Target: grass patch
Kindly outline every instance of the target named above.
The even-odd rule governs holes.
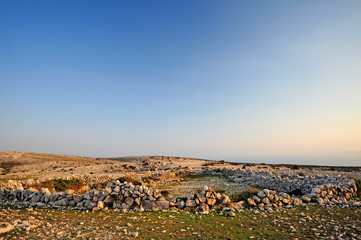
[[[28,232],[21,230],[16,230],[0,235],[5,239],[18,239],[22,238],[33,239],[40,239],[44,238],[51,239],[92,239],[97,238],[102,239],[111,233],[113,239],[122,239],[126,238],[135,239],[126,234],[136,232],[140,233],[137,239],[255,239],[303,239],[328,238],[335,235],[334,227],[358,225],[361,220],[361,209],[355,208],[328,208],[310,205],[308,208],[298,207],[278,212],[264,212],[265,215],[255,214],[250,209],[239,213],[234,217],[228,217],[221,211],[214,211],[208,215],[202,216],[182,211],[173,213],[168,212],[121,213],[112,211],[104,212],[91,212],[76,210],[37,209],[35,218],[40,218],[45,222],[52,224],[53,231],[44,234],[44,228],[40,227]],[[0,206],[0,213],[10,219],[25,219],[34,214],[23,209],[11,210]],[[344,238],[351,239],[361,234],[360,229],[351,227],[345,231],[342,227],[340,231]],[[320,234],[319,238],[315,236],[315,227]],[[298,231],[291,232],[290,224]],[[78,237],[71,234],[81,231]],[[308,219],[300,214],[304,214],[312,218]],[[301,222],[302,218],[307,222]]]
[[[252,197],[259,192],[259,189],[252,187],[248,187],[246,190],[240,193],[236,193],[231,195],[230,198],[233,202],[245,201],[247,199]]]
[[[171,195],[176,196],[180,196],[192,193],[192,194],[197,193],[205,186],[207,186],[220,193],[226,193],[230,195],[234,193],[238,193],[243,191],[247,189],[248,185],[240,183],[236,183],[232,181],[228,178],[223,176],[203,175],[189,175],[181,180],[183,181],[176,181],[157,184],[156,183],[153,187],[159,190],[168,190]]]
[[[69,189],[73,190],[78,191],[83,187],[85,186],[85,183],[81,180],[77,178],[73,178],[69,180],[63,179],[56,179],[44,181],[38,184],[33,185],[32,187],[38,189],[38,190],[42,188],[48,188],[50,191],[55,192],[53,191],[60,192],[65,191]]]
[[[224,189],[219,188],[221,189],[216,189],[215,192],[218,193],[222,194],[226,194],[227,191]]]

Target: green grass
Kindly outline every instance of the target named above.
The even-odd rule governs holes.
[[[243,193],[235,194],[231,195],[230,198],[233,202],[245,201],[247,199],[253,197],[254,193],[248,192],[241,192]]]
[[[186,194],[193,193],[193,194],[198,192],[205,186],[211,187],[212,189],[221,193],[231,194],[236,193],[242,192],[242,191],[246,190],[248,185],[244,184],[236,183],[232,182],[229,178],[223,176],[203,175],[190,175],[185,177],[184,177],[182,181],[178,182],[169,182],[162,184],[158,184],[153,187],[159,190],[168,190],[171,195],[177,196],[181,196]]]
[[[81,180],[77,178],[73,178],[69,180],[63,179],[56,179],[44,181],[39,184],[32,186],[38,189],[43,188],[47,188],[52,191],[55,191],[60,192],[65,191],[68,189],[78,190],[86,184]]]
[[[116,240],[127,236],[124,232],[124,228],[129,232],[139,232],[138,239],[248,239],[252,236],[256,239],[290,239],[294,238],[305,239],[315,239],[313,228],[320,228],[320,236],[335,236],[333,226],[343,227],[348,226],[349,230],[345,231],[343,238],[350,238],[353,234],[360,235],[361,231],[350,227],[352,225],[359,226],[361,219],[361,209],[350,208],[344,209],[336,207],[328,208],[310,205],[308,210],[302,206],[277,212],[264,212],[265,215],[255,214],[250,209],[239,213],[234,217],[228,217],[221,211],[212,212],[208,215],[202,216],[186,212],[158,212],[124,213],[110,211],[106,212],[93,212],[45,209],[37,210],[35,217],[44,223],[48,222],[53,225],[55,232],[47,235],[48,239],[54,239],[58,230],[63,232],[61,239],[67,239],[72,237],[72,232],[81,230],[83,239],[105,236],[109,233],[113,233]],[[27,234],[23,231],[13,231],[9,233],[0,235],[6,239],[16,239],[20,237],[27,237],[31,239],[38,239],[37,235],[46,232],[46,228],[41,225]],[[20,209],[14,213],[14,218],[25,219],[30,215],[25,209]],[[302,221],[301,213],[311,216],[311,220]],[[291,230],[290,224],[298,230],[294,234]],[[11,214],[7,213],[7,217],[11,219]],[[0,213],[7,210],[0,209]],[[127,227],[128,222],[131,226]]]

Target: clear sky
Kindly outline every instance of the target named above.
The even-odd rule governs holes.
[[[0,152],[10,150],[92,156],[159,155],[185,156],[202,158],[266,162],[289,162],[338,165],[361,165],[361,1],[229,1],[136,1],[0,1]]]

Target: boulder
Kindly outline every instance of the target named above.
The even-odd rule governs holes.
[[[211,206],[215,205],[216,203],[216,199],[212,198],[206,198],[206,203]]]
[[[133,204],[134,200],[132,197],[126,197],[125,199],[125,203],[130,206]]]
[[[153,211],[156,207],[155,203],[153,202],[155,201],[145,200],[141,202],[141,206],[144,210]]]
[[[163,210],[164,209],[168,209],[169,207],[169,202],[167,201],[156,201],[154,202],[156,206],[156,207]]]
[[[181,201],[178,201],[177,204],[177,208],[180,209],[184,208],[185,207],[185,203],[182,199]]]
[[[198,208],[198,211],[202,213],[203,214],[208,214],[209,212],[209,206],[207,204],[203,203],[201,203]]]
[[[256,206],[256,204],[254,200],[255,199],[249,198],[246,200],[248,205],[251,206]]]
[[[196,204],[194,200],[187,200],[185,205],[187,206],[185,207],[194,207]]]
[[[263,191],[259,191],[257,194],[258,197],[261,198],[266,197],[265,193]]]
[[[77,203],[83,200],[84,196],[82,195],[73,195],[73,200]]]
[[[230,202],[230,198],[226,195],[222,194],[222,196],[220,200],[221,204],[226,204]]]
[[[107,204],[112,204],[114,202],[114,198],[112,196],[108,195],[107,194],[105,200],[104,198],[104,203]]]

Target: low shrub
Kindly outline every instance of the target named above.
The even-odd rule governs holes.
[[[31,186],[33,187],[39,190],[39,189],[43,188],[47,188],[51,191],[55,191],[60,192],[68,190],[66,189],[71,189],[77,191],[86,185],[85,184],[82,180],[81,180],[77,178],[73,178],[68,180],[64,179],[56,179],[44,181],[38,184]]]
[[[129,173],[117,179],[119,180],[119,181],[123,183],[126,182],[130,182],[139,181],[139,177],[134,173]]]
[[[246,190],[240,193],[236,193],[230,196],[230,199],[234,202],[244,201],[245,200],[249,198],[253,197],[253,195],[257,194],[259,190],[257,188],[249,187]]]
[[[357,189],[357,197],[360,198],[361,198],[361,180],[359,179],[354,178],[353,181],[354,179]]]
[[[139,176],[136,175],[138,174],[133,173],[129,173],[125,175],[124,176],[117,179],[118,180],[122,183],[126,182],[131,183],[136,186],[138,186],[142,185],[142,182]]]
[[[142,182],[147,183],[149,184],[151,181],[152,180],[148,177],[144,177],[142,180]]]
[[[220,189],[216,189],[215,191],[216,193],[225,194],[226,192],[226,190],[224,189],[218,188]]]
[[[163,190],[159,193],[161,193],[161,195],[165,197],[169,195],[169,191],[167,190]]]
[[[300,166],[298,165],[292,165],[291,164],[290,169],[295,170],[301,169],[300,168]]]
[[[142,182],[137,180],[136,180],[132,182],[133,184],[133,185],[137,186],[141,186],[142,184]]]

